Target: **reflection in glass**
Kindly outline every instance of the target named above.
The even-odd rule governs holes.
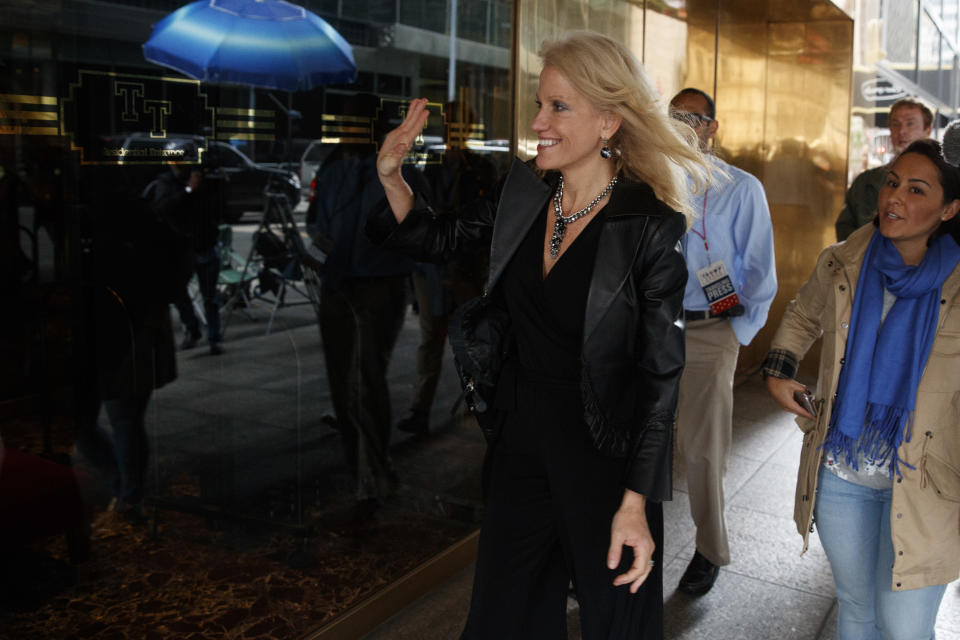
[[[941,56],[941,39],[939,31],[926,11],[921,14],[919,37],[918,83],[931,88],[935,94],[940,95],[939,80],[939,64]]]
[[[960,6],[955,2],[943,2],[941,17],[941,23],[944,28],[944,35],[953,42],[957,44],[959,35],[958,30],[960,27]]]
[[[62,513],[90,513],[91,580],[67,580],[69,557],[82,557],[84,534],[33,540],[12,574],[32,577],[8,622],[16,637],[65,637],[94,623],[125,630],[130,637],[240,634],[256,637],[297,637],[330,621],[475,531],[479,520],[483,439],[474,422],[451,410],[459,391],[445,338],[445,319],[453,307],[478,293],[486,273],[484,252],[436,267],[408,265],[386,273],[361,250],[363,214],[380,202],[369,161],[383,132],[397,123],[410,97],[424,95],[432,99],[432,119],[409,163],[444,215],[490,189],[509,162],[512,143],[510,60],[512,5],[508,2],[459,3],[455,65],[449,65],[448,1],[309,3],[353,44],[360,72],[355,83],[291,93],[201,84],[144,62],[137,37],[181,2],[64,4],[63,31],[50,31],[43,4],[17,6],[0,31],[0,207],[4,215],[4,282],[14,283],[14,313],[5,314],[5,335],[22,336],[8,358],[20,365],[4,372],[5,394],[15,402],[17,419],[0,424],[4,445],[47,455],[71,486]],[[176,264],[161,249],[159,232],[143,228],[162,198],[144,188],[160,177],[185,199],[165,208],[184,236],[205,237],[189,260],[189,283],[177,287],[178,312],[148,274],[173,275]],[[401,431],[396,424],[416,412],[427,414],[421,426]],[[115,390],[123,384],[137,391],[129,403]]]
[[[917,48],[916,31],[918,4],[917,0],[911,0],[903,2],[897,2],[884,5],[885,48],[889,64],[909,79],[914,80],[916,76],[915,70],[917,62]]]

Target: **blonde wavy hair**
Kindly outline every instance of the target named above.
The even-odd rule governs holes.
[[[691,190],[688,175],[694,180],[694,193],[702,190],[711,174],[705,156],[699,149],[695,132],[687,125],[670,118],[665,104],[655,90],[642,66],[625,46],[610,37],[591,31],[571,31],[557,40],[545,42],[540,52],[544,67],[553,66],[600,112],[609,112],[621,116],[621,126],[609,142],[615,153],[612,159],[628,178],[648,183],[659,199],[675,210],[684,214],[689,224],[696,216],[690,205]]]

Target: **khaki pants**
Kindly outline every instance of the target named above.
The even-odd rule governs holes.
[[[676,440],[679,459],[687,479],[691,513],[697,528],[696,549],[714,564],[721,566],[730,564],[729,548],[725,523],[723,480],[730,449],[732,432],[733,380],[740,345],[727,319],[709,319],[686,324],[686,363],[680,384]]]

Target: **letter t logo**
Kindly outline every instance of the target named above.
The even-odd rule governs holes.
[[[122,121],[139,121],[138,104],[139,100],[143,98],[143,83],[131,82],[115,81],[114,84],[115,95],[123,97],[123,110],[121,116]]]

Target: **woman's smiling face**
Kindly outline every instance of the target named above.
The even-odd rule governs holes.
[[[908,153],[901,156],[890,170],[878,198],[879,229],[882,235],[891,240],[907,263],[912,263],[907,257],[918,254],[922,257],[925,252],[927,239],[940,224],[956,215],[958,201],[945,203],[939,172],[935,164],[919,153]]]
[[[609,124],[609,118],[604,118],[584,96],[577,91],[557,68],[547,65],[541,72],[537,96],[538,112],[531,126],[538,136],[537,163],[539,168],[565,171],[581,166],[586,166],[597,160],[602,161],[600,154],[605,129]]]

